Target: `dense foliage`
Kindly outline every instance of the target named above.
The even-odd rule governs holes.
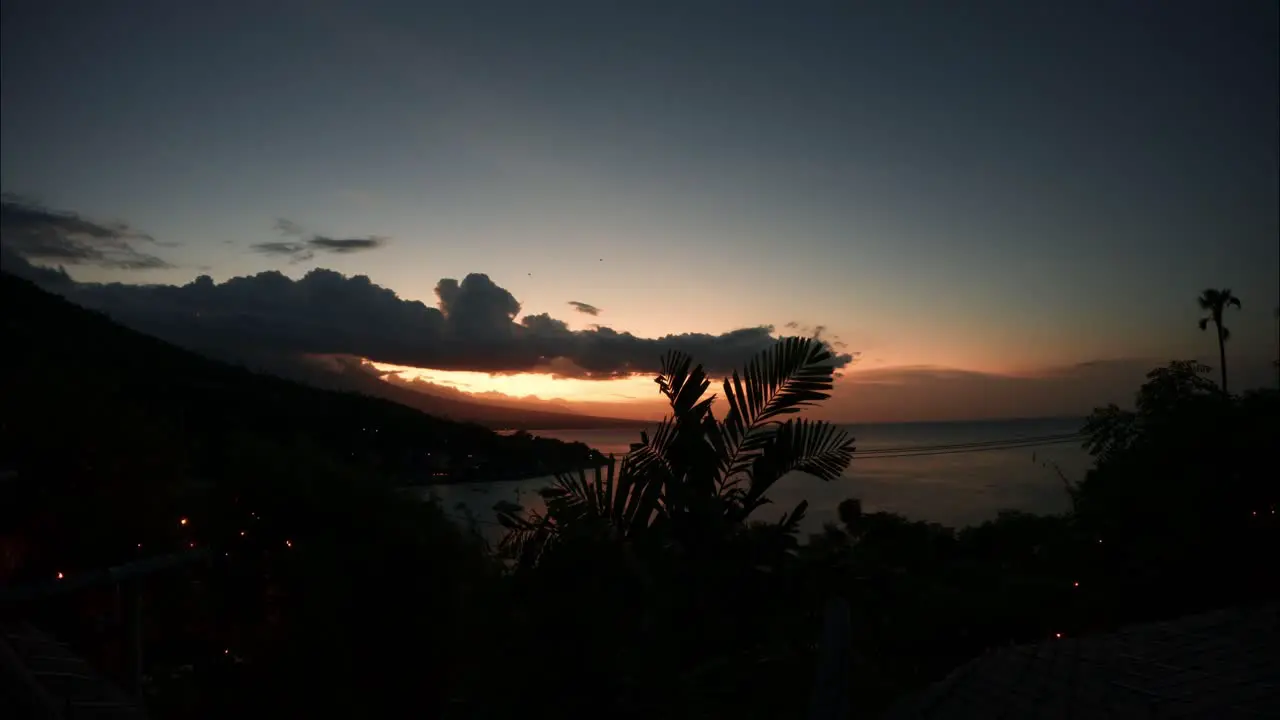
[[[811,673],[807,659],[814,634],[806,615],[818,598],[795,593],[783,577],[793,570],[796,527],[806,508],[803,502],[775,525],[748,525],[751,512],[769,502],[766,492],[787,473],[798,470],[831,480],[841,475],[853,456],[852,439],[832,425],[793,417],[801,408],[827,398],[832,382],[831,355],[820,341],[789,337],[723,382],[728,411],[722,420],[714,416],[706,373],[680,352],[667,355],[657,382],[673,412],[624,459],[616,475],[612,466],[589,481],[585,474],[565,475],[543,493],[545,513],[500,513],[509,531],[501,546],[517,563],[513,581],[539,621],[518,633],[529,645],[516,650],[535,654],[511,682],[545,697],[554,692],[553,707],[574,707],[576,694],[544,671],[588,679],[597,690],[580,712],[618,717],[653,716],[681,706],[692,717],[723,715],[783,717],[798,709],[794,688],[803,687]],[[758,685],[782,691],[746,694],[742,688]],[[515,710],[514,706],[488,709],[500,715]]]

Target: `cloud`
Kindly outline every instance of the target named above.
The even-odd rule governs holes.
[[[1131,360],[1101,368],[1065,368],[1049,370],[1033,376],[1017,376],[932,366],[860,367],[849,372],[837,398],[822,410],[822,414],[840,420],[886,422],[931,420],[935,421],[1057,416],[1084,416],[1094,407],[1110,401],[1124,401],[1141,382],[1145,370],[1152,366],[1151,361]]]
[[[323,236],[315,236],[307,242],[310,247],[340,254],[344,254],[375,249],[383,246],[389,238],[382,236],[370,236],[359,238],[331,238]]]
[[[314,252],[309,249],[305,243],[299,242],[265,242],[251,245],[251,250],[261,254],[287,257],[293,262],[300,262],[309,260],[314,257]]]
[[[121,222],[103,223],[87,219],[75,213],[50,209],[36,202],[6,193],[0,200],[0,241],[13,254],[32,262],[54,262],[66,265],[87,265],[118,269],[141,270],[173,267],[167,262],[154,254],[137,249],[139,245],[159,246],[154,238]]]
[[[603,379],[658,371],[662,355],[670,349],[686,351],[715,375],[725,374],[776,342],[772,326],[749,327],[718,334],[690,333],[644,338],[604,326],[572,331],[565,322],[544,313],[520,317],[521,305],[515,297],[484,274],[469,274],[460,281],[447,277],[436,283],[436,307],[402,298],[364,276],[347,277],[331,270],[315,269],[296,281],[274,270],[217,283],[205,275],[186,285],[75,284],[59,290],[75,302],[109,313],[122,322],[182,344],[215,353],[349,355],[391,364],[447,370],[468,370],[495,373],[541,372],[564,377]],[[843,367],[853,360],[847,353],[833,357],[833,366]]]
[[[1085,417],[1092,409],[1113,402],[1129,408],[1148,371],[1168,363],[1169,359],[1138,357],[1094,360],[1022,374],[1000,374],[931,366],[861,367],[846,373],[846,379],[833,402],[823,408],[820,414],[841,420],[874,421],[963,420],[1020,417],[1069,416]],[[1274,385],[1276,375],[1266,358],[1242,357],[1232,362],[1232,381],[1242,389]],[[1210,365],[1216,358],[1197,358]]]
[[[21,256],[12,251],[6,245],[0,245],[0,270],[31,281],[47,289],[56,291],[60,289],[73,286],[74,282],[60,265],[57,269],[35,266]]]
[[[274,224],[274,228],[282,234],[288,236],[301,236],[305,234],[304,229],[296,223],[290,220],[283,218],[277,218]]]
[[[593,316],[599,316],[601,309],[590,304],[577,301],[569,301],[568,304],[576,310],[581,313]]]
[[[308,235],[300,224],[284,218],[277,218],[273,226],[282,236],[306,239],[257,243],[250,246],[251,251],[261,254],[286,258],[295,263],[308,261],[314,258],[317,253],[348,254],[382,248],[391,239],[385,236],[371,235],[361,237],[339,238],[315,234]]]

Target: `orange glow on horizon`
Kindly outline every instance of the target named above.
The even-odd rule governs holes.
[[[648,373],[611,380],[590,380],[555,377],[549,373],[492,374],[472,371],[449,371],[376,363],[370,363],[379,370],[393,374],[395,379],[404,382],[421,381],[438,387],[422,389],[428,392],[442,392],[446,397],[456,392],[460,398],[484,401],[514,402],[529,409],[576,412],[591,415],[650,421],[665,416],[669,408],[654,382],[654,374]],[[829,408],[816,414],[843,418],[847,414],[845,397],[858,394],[855,389],[859,381],[886,382],[893,384],[898,380],[891,376],[896,367],[856,363],[841,370]],[[714,377],[707,393],[717,395],[716,407],[722,404],[721,378]],[[863,371],[871,371],[868,377],[858,378]],[[891,375],[887,378],[876,377],[887,371]]]
[[[1091,363],[1085,368],[1069,365],[1000,371],[957,364],[897,363],[893,355],[866,355],[841,370],[830,399],[805,414],[812,418],[843,422],[892,422],[932,420],[992,419],[1006,417],[1082,415],[1098,404],[1124,397],[1141,379],[1141,374],[1124,363]],[[526,409],[655,422],[670,411],[649,373],[612,380],[589,380],[554,377],[550,372],[502,374],[467,371],[446,371],[373,363],[374,367],[391,374],[387,379],[411,387],[414,380],[436,386],[419,388],[425,392],[468,401],[489,402]],[[725,411],[720,378],[713,378],[708,393],[717,395],[716,413]]]
[[[533,373],[493,374],[471,371],[451,371],[412,367],[373,362],[373,366],[379,370],[392,373],[400,379],[406,381],[418,380],[440,386],[446,391],[451,390],[484,398],[486,393],[499,393],[513,400],[533,399],[550,402],[626,404],[646,405],[654,403],[665,406],[665,401],[660,395],[654,381],[655,373],[645,373],[612,380],[592,380],[556,377],[549,373]],[[877,369],[888,370],[893,368],[863,366],[856,362],[842,371],[843,379],[854,377],[860,371]],[[713,377],[708,393],[722,394],[720,388],[723,378]],[[837,387],[842,383],[841,379],[836,379]]]
[[[403,380],[419,380],[484,398],[484,393],[500,393],[516,400],[531,397],[545,401],[561,400],[576,403],[611,403],[644,402],[658,398],[652,375],[646,374],[611,380],[588,380],[572,378],[559,378],[547,373],[492,374],[472,371],[448,371],[373,363],[377,369],[393,373]]]

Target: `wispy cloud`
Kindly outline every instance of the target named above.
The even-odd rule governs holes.
[[[576,310],[581,313],[593,316],[599,316],[601,309],[590,304],[578,301],[569,301],[568,304]]]
[[[384,236],[371,236],[356,238],[333,238],[322,236],[315,236],[306,243],[309,247],[339,254],[344,254],[376,249],[382,246],[390,239]]]
[[[173,246],[159,243],[153,237],[122,222],[99,222],[85,218],[77,213],[50,209],[34,201],[6,193],[0,200],[0,240],[9,251],[30,261],[59,263],[69,265],[89,265],[116,269],[141,270],[171,267],[170,263],[151,253],[141,250],[138,246]]]
[[[251,251],[261,254],[286,258],[293,262],[303,262],[313,259],[317,253],[340,254],[348,254],[373,250],[382,247],[391,239],[385,236],[371,235],[360,237],[334,237],[316,234],[308,234],[300,224],[285,218],[277,218],[273,226],[276,231],[286,237],[304,239],[258,243],[250,246]]]
[[[274,228],[282,234],[288,236],[301,236],[305,234],[304,229],[296,223],[290,220],[283,218],[277,218],[274,224]]]
[[[1114,402],[1122,406],[1132,406],[1136,389],[1145,381],[1147,371],[1167,364],[1168,358],[1150,357],[1098,359],[1013,375],[934,366],[860,367],[848,372],[839,395],[823,412],[834,418],[864,421],[955,420],[1044,416],[1086,416],[1093,408]],[[1233,363],[1233,384],[1238,380],[1240,389],[1264,387],[1275,384],[1275,369],[1266,357],[1243,356]],[[1210,354],[1202,359],[1210,365],[1217,359]]]

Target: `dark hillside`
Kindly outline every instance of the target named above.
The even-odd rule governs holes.
[[[319,389],[215,361],[121,326],[99,313],[75,305],[5,273],[3,283],[5,356],[0,391],[3,395],[4,460],[15,469],[45,452],[66,452],[69,431],[79,420],[92,416],[125,432],[129,422],[145,421],[162,427],[197,456],[192,472],[199,475],[219,462],[221,440],[230,432],[286,441],[303,437],[340,458],[371,462],[396,474],[423,470],[426,453],[447,453],[451,463],[469,465],[469,476],[538,474],[543,468],[576,466],[588,460],[587,448],[548,440],[531,443],[500,436],[481,426],[437,418],[391,401],[360,394]],[[131,442],[135,450],[152,453],[158,449],[139,434]],[[468,455],[472,462],[457,462]]]

